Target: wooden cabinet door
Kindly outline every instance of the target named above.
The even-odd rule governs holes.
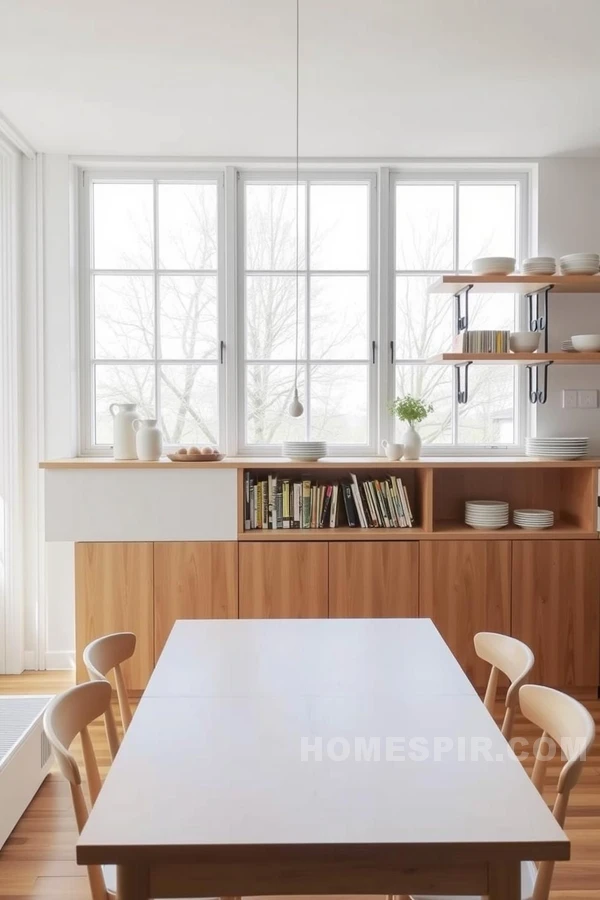
[[[531,680],[550,686],[561,687],[597,687],[599,683],[599,654],[600,634],[599,617],[600,595],[600,542],[583,540],[527,540],[513,543],[512,592],[512,634],[530,646],[536,658]]]
[[[155,653],[157,660],[174,622],[178,619],[224,618],[238,618],[238,553],[237,542],[155,542],[154,547],[154,597]]]
[[[285,542],[241,542],[239,548],[239,618],[325,618],[328,614],[328,542]]]
[[[417,541],[397,542],[393,541],[329,542],[329,617],[418,617],[419,577],[419,550]]]
[[[82,651],[91,640],[113,632],[133,631],[137,637],[135,654],[123,667],[127,688],[136,691],[143,690],[154,666],[153,625],[153,544],[149,542],[77,543],[75,549],[76,628],[77,681],[87,681],[87,674],[82,662]]]
[[[502,540],[480,541],[461,540],[457,541],[422,541],[420,549],[420,615],[432,619],[475,687],[485,687],[490,667],[476,656],[473,645],[473,636],[479,631],[494,631],[510,634],[511,579],[511,542]]]

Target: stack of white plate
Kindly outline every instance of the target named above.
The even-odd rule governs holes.
[[[561,350],[564,352],[576,352],[574,347],[571,339],[561,341]]]
[[[283,455],[295,460],[306,461],[315,461],[326,455],[327,449],[326,442],[318,441],[285,441],[283,444]]]
[[[554,514],[551,510],[531,509],[519,509],[513,511],[513,521],[515,525],[524,529],[534,530],[538,530],[552,527],[554,523]]]
[[[526,456],[533,457],[564,459],[573,459],[585,457],[588,452],[589,437],[534,437],[526,439]]]
[[[556,262],[554,257],[532,257],[523,261],[522,269],[524,274],[539,275],[543,275],[554,274],[556,270]]]
[[[594,275],[600,273],[600,255],[595,253],[579,253],[566,255],[560,258],[560,266],[562,274],[585,275]]]
[[[476,529],[496,529],[501,528],[507,525],[509,521],[509,503],[502,501],[485,501],[467,501],[465,504],[465,523],[470,526]]]
[[[485,257],[473,260],[472,265],[472,272],[476,275],[503,275],[510,274],[515,271],[516,259],[511,257]]]

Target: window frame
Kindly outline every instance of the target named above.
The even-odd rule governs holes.
[[[356,455],[373,456],[377,454],[378,440],[378,274],[378,172],[372,169],[315,169],[303,166],[299,172],[299,182],[327,184],[368,184],[369,208],[368,267],[365,271],[368,281],[368,353],[375,341],[375,352],[362,361],[354,360],[330,360],[330,365],[367,365],[367,442],[363,444],[335,444],[335,454],[341,456]],[[238,170],[237,187],[237,294],[236,311],[237,333],[237,387],[238,397],[237,420],[237,453],[244,456],[273,456],[273,449],[279,449],[280,444],[251,444],[246,441],[246,370],[251,361],[247,362],[245,357],[246,255],[246,228],[245,189],[248,184],[295,184],[296,170],[288,166],[284,168],[258,170],[245,168]],[[306,280],[306,340],[307,356],[300,364],[310,366],[308,332],[310,325],[310,290],[309,283],[311,274],[309,242],[310,226],[310,205],[307,188],[307,213],[305,217],[305,231],[306,265],[301,271]],[[320,270],[313,271],[315,275],[346,274],[352,270]],[[308,389],[301,399],[308,414]],[[288,360],[274,360],[273,364],[289,364]],[[296,269],[289,269],[291,275]]]
[[[528,257],[532,251],[531,218],[531,179],[529,169],[525,166],[503,168],[474,164],[469,167],[453,166],[435,168],[424,165],[396,167],[387,171],[389,207],[389,214],[382,230],[382,241],[386,243],[385,271],[381,278],[388,284],[389,297],[387,305],[386,334],[388,342],[394,342],[394,358],[388,353],[388,363],[382,376],[381,438],[394,439],[395,422],[387,411],[387,397],[395,397],[396,367],[401,364],[422,365],[424,361],[410,360],[398,361],[395,354],[396,326],[396,274],[421,275],[450,274],[449,270],[430,271],[400,270],[396,269],[396,186],[402,184],[452,184],[455,190],[453,217],[453,255],[456,266],[451,272],[457,274],[466,271],[459,268],[459,184],[483,185],[504,184],[514,185],[518,192],[518,204],[516,214],[516,252],[517,262]],[[515,365],[515,409],[513,417],[515,440],[510,443],[471,444],[458,442],[423,444],[421,457],[436,456],[458,456],[519,455],[524,453],[525,439],[532,414],[528,409],[524,366]],[[518,328],[526,328],[526,306],[523,295],[515,294],[515,321]],[[452,377],[453,433],[457,426],[459,410],[456,398],[457,376],[454,370]]]
[[[83,168],[80,172],[79,220],[81,224],[79,238],[79,323],[79,435],[80,453],[87,456],[106,456],[112,445],[95,442],[96,401],[95,396],[95,371],[98,365],[147,365],[154,369],[155,413],[159,418],[160,365],[171,363],[185,365],[187,360],[158,358],[158,342],[155,342],[154,359],[96,359],[94,351],[94,336],[95,314],[92,284],[95,274],[132,274],[138,272],[154,278],[154,307],[155,325],[159,316],[158,276],[179,273],[184,275],[215,274],[217,281],[217,355],[215,360],[193,361],[189,364],[213,365],[217,374],[219,429],[219,444],[225,446],[229,442],[228,430],[225,349],[227,334],[225,228],[225,184],[223,168],[185,168],[170,170],[122,167],[117,168],[94,169]],[[97,269],[92,267],[94,232],[93,207],[93,185],[102,184],[153,184],[153,228],[154,234],[153,265],[151,269]],[[217,268],[209,270],[178,270],[159,267],[159,240],[157,194],[160,183],[175,184],[215,184],[217,191]],[[176,448],[172,445],[165,444],[165,452]]]

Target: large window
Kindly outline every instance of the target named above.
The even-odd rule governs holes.
[[[395,361],[395,389],[397,395],[413,394],[432,404],[434,411],[420,429],[425,443],[446,445],[511,445],[519,440],[517,367],[504,365],[472,366],[469,372],[469,397],[467,405],[457,403],[456,372],[452,366],[426,365],[427,360],[450,349],[456,330],[456,317],[453,297],[445,294],[427,294],[428,286],[442,274],[469,271],[473,258],[496,255],[520,257],[522,240],[522,181],[504,176],[473,178],[451,178],[447,175],[439,178],[397,177],[393,185],[394,221]],[[513,295],[472,293],[470,300],[469,329],[516,329],[519,318],[518,298]]]
[[[223,394],[220,375],[221,335],[219,208],[219,179],[172,181],[153,179],[135,181],[103,180],[91,177],[89,183],[90,220],[89,265],[85,267],[83,291],[86,297],[85,342],[89,351],[88,382],[84,382],[84,395],[91,398],[91,414],[85,422],[89,445],[106,445],[112,442],[112,424],[109,408],[113,402],[136,402],[142,417],[158,418],[167,444],[209,444],[221,441],[220,402]]]
[[[247,176],[241,180],[239,210],[242,218],[243,274],[240,286],[240,319],[243,323],[243,353],[240,377],[241,392],[240,443],[249,447],[267,447],[288,438],[324,439],[332,444],[367,448],[374,443],[374,402],[371,396],[375,385],[372,350],[375,316],[372,239],[375,196],[373,177],[333,179],[329,176],[302,178],[298,195],[299,223],[299,387],[306,414],[299,420],[287,416],[294,380],[296,300],[296,183],[276,177]]]
[[[512,365],[480,365],[469,368],[469,403],[458,404],[455,368],[431,360],[451,347],[457,324],[454,297],[426,292],[441,274],[467,272],[474,257],[485,255],[526,256],[528,248],[528,175],[515,169],[432,172],[432,168],[302,171],[297,192],[294,168],[238,170],[231,165],[201,175],[85,172],[82,211],[81,321],[82,451],[105,453],[112,440],[111,403],[136,402],[142,416],[158,418],[168,445],[217,444],[228,453],[274,453],[286,438],[324,439],[339,453],[375,454],[382,438],[401,434],[403,427],[391,419],[387,407],[395,396],[411,393],[434,405],[434,411],[420,428],[428,453],[513,449],[523,442],[522,370]],[[511,329],[522,326],[521,302],[517,296],[471,293],[469,329]],[[298,294],[298,383],[305,416],[294,420],[287,415],[296,373],[296,290]],[[298,277],[296,273],[296,207],[298,211]]]

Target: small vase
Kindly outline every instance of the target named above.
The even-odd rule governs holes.
[[[162,454],[162,448],[163,444],[161,431],[157,424],[157,419],[138,419],[133,425],[133,429],[136,433],[136,440],[137,458],[142,461],[158,461]]]
[[[402,441],[404,445],[404,453],[403,458],[406,460],[418,460],[420,457],[422,442],[421,437],[411,423],[402,438]]]

